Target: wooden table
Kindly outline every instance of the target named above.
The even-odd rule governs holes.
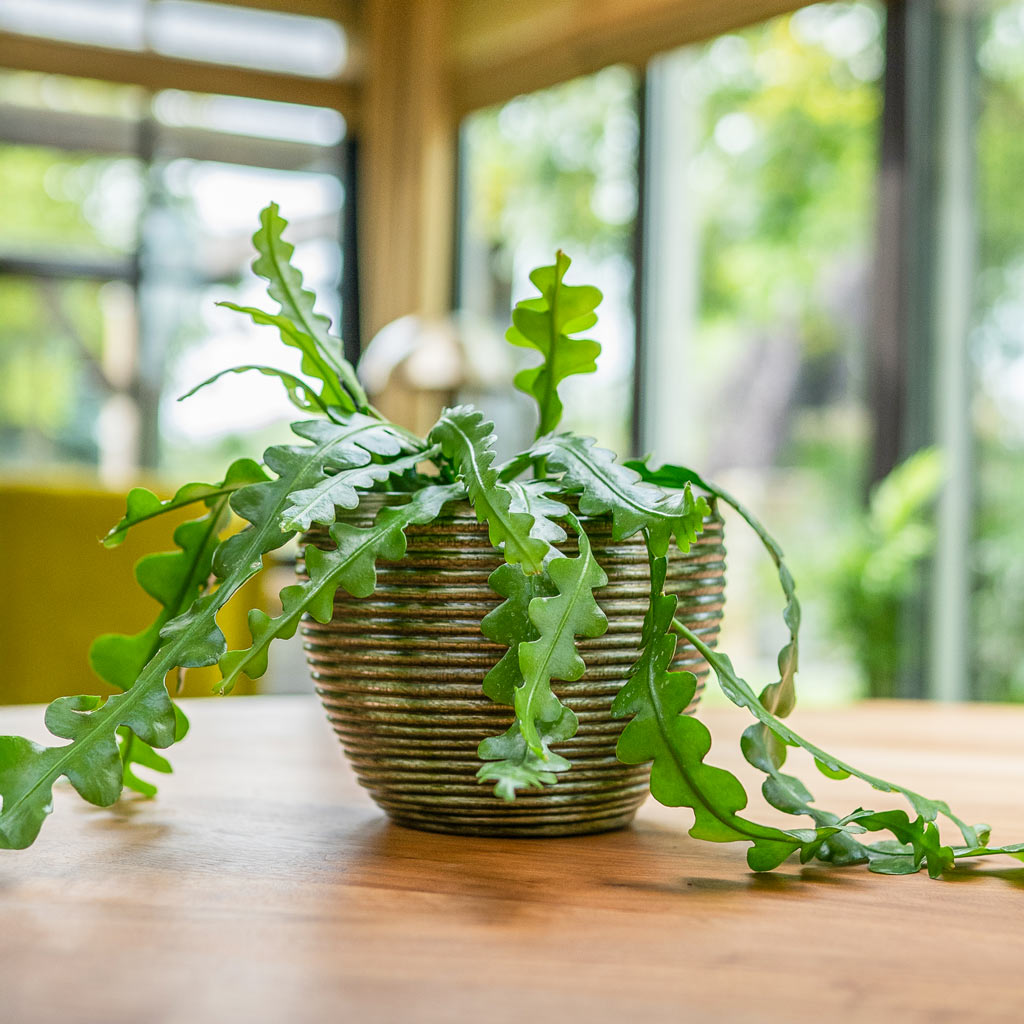
[[[946,881],[871,876],[862,869],[834,871],[788,864],[770,876],[749,873],[741,846],[700,844],[686,836],[689,814],[647,803],[632,830],[589,838],[518,841],[467,839],[418,833],[390,825],[355,784],[313,699],[269,697],[190,702],[194,733],[172,753],[177,770],[155,802],[128,800],[112,811],[91,808],[67,791],[58,792],[55,813],[30,851],[0,854],[0,1021],[19,1024],[44,1021],[179,1024],[330,1021],[739,1021],[1020,1021],[1024,1015],[1024,864],[990,858]],[[1024,708],[896,705],[797,714],[797,727],[853,762],[950,800],[971,820],[990,820],[1002,841],[1024,839]],[[729,709],[704,715],[718,739],[711,759],[748,779],[732,742],[745,720]],[[839,809],[885,798],[852,784],[822,781]],[[39,732],[40,709],[0,709],[0,731]]]

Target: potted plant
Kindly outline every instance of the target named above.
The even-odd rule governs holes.
[[[529,275],[539,294],[516,305],[508,339],[541,355],[540,364],[517,375],[515,385],[538,401],[539,423],[535,444],[503,465],[496,465],[490,424],[472,407],[449,408],[423,439],[378,415],[290,260],[284,222],[273,203],[261,213],[254,267],[279,311],[231,306],[302,352],[301,377],[272,367],[243,367],[279,377],[304,417],[291,427],[299,443],[268,448],[261,463],[240,459],[214,484],[188,483],[166,502],[143,488],[129,492],[125,516],[106,539],[114,545],[137,523],[192,505],[203,514],[174,530],[175,552],[149,555],[135,569],[138,582],[162,607],[154,624],[135,636],[101,636],[91,648],[91,664],[115,695],[60,697],[46,709],[46,726],[62,743],[43,747],[20,737],[0,737],[0,847],[30,846],[52,807],[52,785],[64,775],[84,799],[101,806],[115,803],[125,787],[152,794],[135,769],[170,770],[160,751],[184,737],[188,723],[167,692],[166,679],[175,670],[218,663],[225,693],[241,673],[260,676],[273,640],[292,636],[306,618],[314,662],[325,657],[317,631],[351,603],[374,595],[380,574],[390,573],[388,636],[404,637],[396,606],[411,610],[411,627],[422,626],[432,586],[442,592],[463,567],[431,566],[431,557],[470,548],[469,589],[490,583],[476,652],[478,694],[468,695],[508,724],[481,741],[474,770],[481,791],[515,823],[517,808],[607,764],[602,751],[578,768],[564,756],[588,714],[602,723],[595,736],[625,766],[636,766],[660,803],[691,809],[696,839],[747,842],[750,868],[769,871],[794,854],[834,864],[865,863],[873,872],[942,874],[960,860],[1000,852],[1024,859],[1024,845],[989,847],[986,826],[969,826],[942,803],[863,772],[801,738],[784,721],[794,707],[800,608],[780,550],[755,517],[721,488],[684,467],[620,463],[588,439],[557,431],[562,410],[557,388],[568,375],[593,371],[600,346],[577,335],[595,325],[598,289],[566,285],[567,256]],[[665,584],[694,579],[683,558],[715,533],[710,554],[720,578],[720,536],[714,502],[729,504],[754,529],[778,567],[789,639],[778,658],[779,678],[757,694],[713,646],[714,625],[702,627],[699,597],[715,616],[721,579],[696,598],[696,620],[680,616],[680,596]],[[697,674],[675,666],[709,664],[727,697],[753,715],[741,743],[746,760],[765,774],[764,795],[775,808],[810,819],[812,827],[781,829],[744,817],[747,795],[733,774],[707,763],[711,735],[690,709],[697,690]],[[282,590],[280,615],[250,611],[251,646],[228,652],[216,615],[275,550],[307,530],[303,578]],[[856,776],[882,791],[903,794],[912,810],[829,812],[818,807],[803,783],[782,771],[788,746],[803,747],[829,778]],[[357,768],[371,783],[373,767],[398,774],[421,769],[373,754],[380,700],[334,710],[340,732],[365,759]],[[598,641],[633,616],[631,666],[573,708],[572,686],[608,652]],[[637,778],[627,774],[603,819],[585,819],[580,831],[628,821]],[[426,827],[449,827],[465,793],[441,780],[435,795],[439,816],[405,820]],[[428,727],[446,744],[459,718],[442,701]],[[398,692],[412,730],[423,730],[422,693]],[[963,842],[945,845],[935,822],[942,815],[957,825]],[[602,559],[631,567],[609,589]],[[420,644],[445,658],[444,630]],[[222,539],[231,510],[249,525]],[[631,607],[639,565],[643,586],[640,608]],[[466,608],[441,598],[457,621]],[[422,569],[443,574],[424,588]],[[401,797],[387,809],[402,821]],[[407,586],[403,602],[392,591]]]

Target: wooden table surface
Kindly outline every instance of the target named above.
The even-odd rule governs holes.
[[[194,731],[172,754],[176,768],[155,802],[128,800],[112,811],[91,808],[62,787],[54,814],[30,851],[0,853],[0,1021],[10,1024],[56,1021],[115,1024],[343,1021],[770,1021],[1024,1021],[1024,864],[989,858],[945,881],[788,865],[768,876],[748,871],[742,846],[699,843],[686,836],[689,814],[647,803],[631,830],[594,837],[551,840],[483,840],[415,833],[389,824],[355,784],[313,698],[264,697],[189,702]],[[797,712],[797,728],[854,763],[950,801],[969,820],[990,820],[998,842],[1024,840],[1024,708],[863,704],[850,710]],[[742,766],[733,741],[744,724],[742,713],[715,709],[703,715],[718,739],[710,760],[756,781]],[[886,799],[858,785],[820,780],[837,810]],[[0,732],[40,732],[41,709],[0,709]]]

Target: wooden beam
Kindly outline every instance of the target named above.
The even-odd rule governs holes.
[[[366,9],[367,70],[362,139],[364,162],[360,185],[363,336],[368,339],[387,322],[409,313],[429,317],[444,315],[449,309],[453,242],[456,121],[446,65],[450,0],[423,0],[401,5],[389,0],[367,0]]]
[[[193,127],[161,124],[158,129],[161,155],[286,170],[336,169],[337,147],[254,136],[234,134]],[[139,146],[139,123],[126,118],[90,115],[0,103],[0,121],[4,143],[46,147],[59,146],[60,150],[112,154],[135,154]]]
[[[0,60],[5,68],[73,76],[141,86],[149,90],[178,89],[205,93],[233,95],[333,108],[343,114],[350,125],[359,119],[360,87],[347,78],[324,79],[255,70],[166,56],[149,52],[133,51],[41,39],[0,31]]]
[[[459,115],[619,63],[642,65],[657,54],[684,44],[704,40],[806,5],[808,0],[637,0],[469,0],[454,0],[450,52],[455,105]]]

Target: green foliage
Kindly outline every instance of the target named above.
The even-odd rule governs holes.
[[[540,479],[522,481],[510,480],[505,485],[512,496],[510,508],[512,512],[520,512],[531,516],[534,520],[530,535],[556,545],[567,538],[565,531],[556,520],[567,518],[568,510],[563,503],[551,498],[548,493],[554,486],[551,481]]]
[[[227,496],[247,485],[267,480],[267,476],[259,464],[250,459],[238,459],[230,466],[222,482],[215,484],[189,483],[182,486],[171,499],[163,500],[147,488],[137,487],[130,490],[127,497],[125,515],[107,534],[102,541],[106,547],[114,547],[120,544],[132,527],[161,515],[179,510],[200,501],[205,502],[209,507],[219,498]]]
[[[572,261],[559,250],[553,265],[537,268],[530,275],[530,279],[540,293],[540,297],[521,300],[512,312],[513,325],[506,333],[507,340],[514,345],[537,350],[543,357],[542,365],[519,372],[514,381],[516,387],[537,401],[539,412],[538,437],[553,431],[561,420],[563,407],[557,391],[558,385],[569,376],[594,372],[601,349],[596,341],[569,337],[593,326],[597,321],[596,307],[602,300],[602,292],[591,286],[567,286],[562,280]]]
[[[546,457],[548,466],[563,473],[563,486],[568,489],[578,489],[582,492],[579,501],[580,512],[585,515],[611,514],[615,539],[623,539],[644,530],[649,533],[652,550],[660,557],[667,552],[670,540],[674,536],[681,551],[686,551],[701,529],[709,508],[703,498],[695,498],[688,483],[679,495],[669,495],[656,488],[642,483],[636,471],[616,462],[614,454],[595,445],[593,440],[572,434],[561,434],[533,445],[532,454]]]
[[[274,377],[281,381],[292,404],[303,411],[321,413],[327,415],[329,410],[313,388],[303,380],[292,374],[274,367],[254,364],[245,364],[225,369],[209,377],[186,392],[178,400],[183,401],[191,397],[204,388],[228,374],[237,374],[255,371],[267,376]],[[240,310],[243,307],[233,307]]]
[[[328,525],[334,522],[337,508],[350,509],[356,508],[361,498],[356,488],[369,489],[375,484],[415,468],[420,462],[437,454],[438,449],[434,448],[387,462],[369,463],[365,465],[340,470],[328,476],[315,487],[295,493],[293,503],[285,512],[283,523],[287,529],[307,530],[313,522]]]
[[[763,730],[755,725],[745,731],[742,743],[747,760],[769,776],[762,791],[769,803],[790,814],[809,814],[820,824],[844,824],[852,822],[870,831],[889,830],[907,850],[857,844],[847,835],[831,840],[817,857],[839,863],[865,859],[873,870],[882,873],[907,873],[905,858],[912,857],[915,871],[924,863],[933,878],[954,866],[956,857],[988,845],[988,825],[969,825],[954,814],[945,802],[927,798],[908,788],[871,775],[843,761],[800,736],[766,708],[750,686],[735,671],[728,656],[710,649],[699,636],[676,618],[671,625],[709,662],[725,694],[737,705],[750,711],[763,727],[789,746],[802,748],[811,754],[822,773],[835,780],[855,776],[882,793],[898,793],[905,797],[918,817],[911,819],[902,811],[884,812],[861,811],[843,818],[810,807],[813,797],[800,780],[778,773],[778,764],[763,742]],[[935,821],[941,814],[955,824],[964,839],[962,848],[939,845]],[[1017,855],[1017,847],[992,847],[989,852]]]
[[[427,486],[414,495],[407,505],[381,508],[373,526],[364,529],[340,522],[331,528],[330,535],[337,548],[325,552],[312,544],[305,547],[305,560],[309,581],[283,588],[280,595],[283,611],[274,619],[259,609],[251,609],[248,617],[253,644],[245,650],[227,652],[218,659],[222,677],[220,692],[229,693],[242,671],[253,679],[266,672],[268,647],[273,640],[293,636],[303,615],[308,614],[321,623],[329,622],[333,614],[335,594],[340,586],[355,597],[368,597],[376,587],[376,559],[400,560],[406,552],[405,527],[435,520],[444,504],[464,496],[463,487],[454,485]]]
[[[936,533],[931,511],[944,475],[942,455],[936,448],[921,449],[893,470],[872,492],[867,513],[839,544],[838,555],[827,579],[832,605],[833,631],[851,646],[872,696],[894,696],[904,662],[901,630],[905,602],[919,586],[918,568],[934,547]]]
[[[492,465],[495,458],[493,424],[485,420],[482,413],[466,405],[445,410],[427,439],[439,445],[444,456],[452,462],[464,483],[479,521],[488,523],[491,544],[502,550],[507,563],[522,565],[527,573],[539,572],[549,551],[549,543],[534,535],[535,517],[527,513],[512,510],[512,492],[499,480],[497,471]]]
[[[104,807],[116,801],[122,791],[123,771],[116,740],[118,728],[127,726],[142,742],[159,749],[172,745],[180,730],[163,679],[176,668],[214,665],[227,649],[216,615],[247,580],[261,570],[263,555],[283,545],[294,534],[281,530],[280,521],[293,493],[310,486],[324,476],[325,467],[353,448],[355,436],[365,436],[368,426],[360,421],[351,427],[320,421],[314,430],[307,424],[296,424],[297,432],[317,435],[317,443],[305,446],[274,446],[264,454],[265,463],[278,477],[242,487],[230,499],[232,509],[252,526],[218,544],[211,563],[218,586],[195,599],[186,611],[170,619],[159,631],[161,646],[126,691],[106,698],[83,696],[61,698],[49,705],[45,725],[55,736],[73,741],[65,746],[43,747],[18,737],[0,737],[0,848],[22,848],[32,843],[52,805],[51,789],[59,777],[66,776],[84,799]],[[115,664],[108,671],[120,673]]]
[[[651,602],[644,622],[641,654],[630,677],[613,704],[613,716],[632,718],[619,739],[616,752],[619,760],[632,765],[652,761],[651,794],[664,805],[688,807],[695,813],[690,835],[713,842],[750,841],[747,858],[752,870],[771,870],[797,850],[813,849],[839,830],[789,832],[760,825],[738,815],[748,802],[741,783],[730,772],[704,763],[711,746],[711,735],[702,723],[684,713],[694,696],[697,678],[691,673],[669,671],[677,642],[671,631],[678,598],[663,592],[667,563],[664,556],[655,556],[651,548]]]
[[[607,584],[607,577],[595,560],[588,538],[578,520],[570,514],[569,521],[578,536],[579,554],[575,557],[552,557],[543,573],[554,593],[544,594],[545,584],[535,583],[516,566],[496,580],[506,601],[486,618],[481,628],[490,639],[509,643],[510,649],[485,681],[485,692],[493,698],[514,705],[515,721],[503,735],[482,741],[478,753],[487,763],[477,773],[482,781],[496,781],[496,794],[510,801],[517,787],[539,787],[555,781],[553,773],[569,769],[570,763],[550,750],[550,744],[572,738],[579,724],[575,714],[561,703],[550,687],[552,679],[575,681],[583,675],[585,666],[575,647],[575,636],[600,637],[609,625],[594,596],[594,590]],[[527,636],[515,636],[525,608],[530,629]],[[514,650],[516,663],[509,663]]]
[[[795,676],[798,668],[801,609],[796,593],[794,579],[784,560],[784,556],[780,546],[754,514],[728,492],[688,468],[667,464],[653,471],[642,460],[628,463],[647,483],[678,490],[696,486],[728,505],[743,519],[759,539],[775,565],[785,600],[783,619],[788,631],[788,640],[778,654],[777,663],[780,675],[779,680],[766,686],[758,698],[763,707],[781,718],[787,717],[796,706],[796,691]],[[786,750],[773,734],[764,730],[759,738],[778,768],[785,762]]]
[[[228,493],[205,498],[210,511],[200,518],[180,524],[173,533],[178,551],[152,554],[140,559],[135,568],[136,580],[144,591],[161,605],[160,613],[150,626],[135,635],[104,634],[91,644],[89,659],[92,669],[102,680],[118,690],[128,691],[160,646],[160,631],[167,622],[186,611],[205,588],[212,568],[213,555],[228,520]],[[164,773],[172,771],[169,762],[125,725],[117,730],[125,786],[149,797],[156,795],[156,786],[136,775],[132,766],[137,764]],[[176,724],[174,742],[181,741],[188,729],[188,721],[181,709],[174,704]]]
[[[63,776],[89,802],[108,806],[128,787],[151,796],[156,787],[136,774],[138,766],[165,773],[171,767],[160,751],[183,737],[188,725],[166,690],[170,672],[218,663],[225,693],[241,674],[262,675],[272,641],[294,635],[304,615],[329,622],[339,587],[359,598],[375,591],[377,560],[399,561],[406,555],[406,528],[436,520],[448,503],[467,498],[504,560],[488,580],[502,601],[480,622],[483,636],[508,649],[482,680],[484,696],[511,708],[515,719],[506,732],[481,742],[479,779],[507,801],[524,789],[554,785],[571,764],[554,749],[577,732],[578,719],[555,693],[555,682],[577,680],[586,672],[576,639],[599,637],[609,625],[597,597],[608,581],[585,532],[585,517],[608,517],[616,541],[642,532],[649,555],[651,588],[637,661],[613,704],[613,715],[628,719],[616,751],[625,764],[652,762],[651,791],[659,801],[693,810],[692,836],[716,842],[744,841],[752,870],[770,870],[795,853],[836,865],[860,862],[882,873],[946,872],[960,859],[998,852],[1024,859],[1024,845],[989,848],[987,826],[968,826],[944,804],[863,772],[806,741],[781,720],[793,709],[800,608],[780,548],[756,518],[725,492],[684,467],[623,466],[588,438],[551,434],[497,468],[491,424],[467,405],[445,411],[425,442],[382,418],[368,403],[293,266],[275,206],[262,214],[256,267],[283,312],[244,311],[278,328],[285,343],[303,350],[302,377],[258,366],[283,380],[301,408],[321,415],[291,425],[299,442],[268,447],[261,465],[247,459],[234,461],[221,483],[188,483],[166,502],[142,487],[129,492],[125,515],[105,540],[115,546],[135,524],[197,504],[206,512],[175,530],[176,551],[148,556],[136,568],[138,583],[161,606],[154,624],[134,636],[110,634],[96,640],[89,656],[98,675],[118,691],[111,696],[61,697],[46,710],[46,726],[63,744],[41,746],[20,737],[0,736],[0,848],[23,848],[32,842],[52,807],[52,785]],[[687,550],[711,510],[694,486],[733,506],[759,536],[776,565],[785,598],[784,617],[790,636],[779,657],[779,678],[757,696],[730,663],[675,617],[678,598],[664,592],[669,545]],[[513,341],[538,348],[545,362],[520,380],[539,401],[543,428],[558,422],[558,383],[597,354],[568,336],[592,324],[597,289],[566,289],[561,280],[569,261],[560,256],[532,276],[543,296],[518,306]],[[741,742],[745,757],[766,775],[762,790],[771,806],[812,820],[813,828],[782,830],[743,816],[748,798],[736,776],[705,762],[712,742],[705,726],[684,713],[696,693],[694,674],[670,670],[679,632],[710,663],[726,695],[754,717]],[[251,643],[229,652],[216,618],[245,582],[262,569],[264,557],[315,522],[330,527],[331,550],[306,546],[307,580],[283,589],[279,616],[249,610]],[[902,794],[914,812],[859,809],[844,817],[817,807],[803,782],[781,771],[789,745],[804,748],[829,778],[858,777],[883,792]],[[405,494],[406,501],[382,506],[369,526],[335,521],[339,509],[356,509],[363,493],[386,486]],[[962,846],[945,845],[935,822],[942,815],[961,829]],[[901,523],[900,502],[881,495],[878,513]],[[249,526],[220,541],[229,508]],[[577,554],[565,553],[566,525],[576,534]],[[869,843],[862,837],[878,831],[893,837]],[[436,478],[419,471],[423,462],[435,464]]]
[[[329,334],[330,321],[314,311],[315,295],[302,287],[302,274],[290,263],[295,248],[282,238],[287,221],[280,216],[277,204],[272,203],[260,213],[260,229],[253,235],[253,243],[259,255],[252,264],[253,272],[268,282],[268,295],[280,305],[280,317],[228,302],[223,305],[249,315],[255,322],[278,327],[285,344],[302,350],[302,371],[323,382],[322,400],[329,406],[336,405],[346,411],[368,411],[368,401],[354,370],[343,357],[341,341]]]

